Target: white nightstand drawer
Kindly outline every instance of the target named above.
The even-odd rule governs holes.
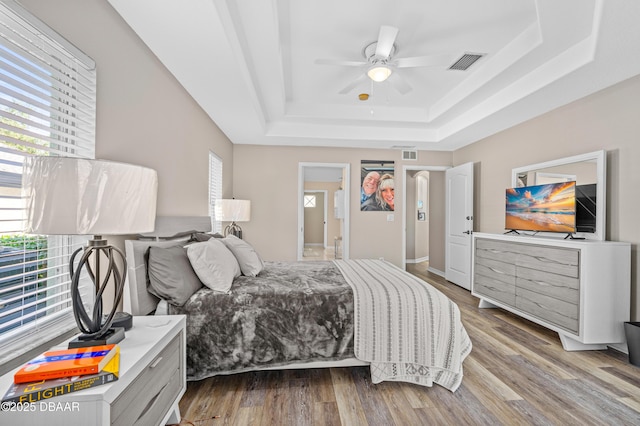
[[[161,352],[114,402],[111,407],[112,424],[129,426],[139,424],[143,425],[159,423],[166,412],[166,408],[176,397],[182,388],[181,378],[183,374],[180,356],[182,352],[181,343],[181,335],[174,338]]]

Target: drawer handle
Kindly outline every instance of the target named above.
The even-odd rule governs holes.
[[[163,357],[159,357],[151,364],[149,368],[152,369],[154,368],[162,361]]]
[[[499,274],[503,274],[503,275],[506,273],[499,270],[492,267],[489,267],[490,270]]]

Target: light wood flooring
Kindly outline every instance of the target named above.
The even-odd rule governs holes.
[[[305,245],[303,255],[303,260],[307,261],[324,260],[331,260],[335,258],[335,251],[334,247],[329,247],[325,248],[320,245]]]
[[[461,309],[463,322],[473,342],[473,350],[464,362],[464,380],[455,394],[438,386],[429,388],[403,383],[371,384],[367,367],[260,372],[216,377],[188,384],[187,392],[179,403],[184,425],[191,422],[196,426],[221,425],[537,425],[640,425],[640,368],[627,363],[627,355],[611,349],[603,351],[565,352],[556,334],[500,309],[477,309],[477,299],[468,292],[425,270],[421,265],[410,265],[409,270],[432,284],[456,302]]]

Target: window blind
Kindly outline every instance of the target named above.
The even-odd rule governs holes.
[[[213,232],[222,232],[222,222],[215,220],[214,210],[215,206],[215,200],[222,198],[222,166],[223,168],[222,160],[214,153],[210,151],[209,154],[209,215],[212,219],[212,228]]]
[[[24,235],[25,204],[21,195],[22,165],[25,157],[39,155],[95,158],[96,73],[93,61],[15,2],[3,0],[0,4],[0,363],[17,356],[75,327],[71,304],[68,263],[71,254],[86,242],[86,237]],[[88,279],[83,279],[81,290],[88,300],[93,292]]]

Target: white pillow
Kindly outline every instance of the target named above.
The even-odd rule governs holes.
[[[205,286],[213,290],[228,293],[232,285],[234,278],[240,276],[241,272],[237,260],[233,254],[225,245],[215,238],[212,238],[206,242],[194,243],[186,246],[189,260],[196,274]]]
[[[237,260],[243,275],[254,277],[258,275],[258,273],[262,271],[264,267],[263,261],[251,245],[234,235],[229,235],[221,240],[225,245],[233,254]]]

